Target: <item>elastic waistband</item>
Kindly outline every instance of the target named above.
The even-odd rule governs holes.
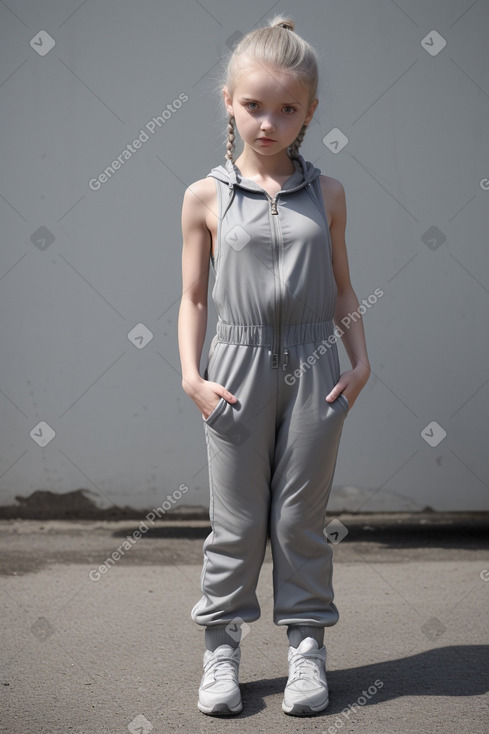
[[[241,325],[218,322],[216,332],[218,341],[230,344],[271,347],[273,343],[273,325]],[[322,322],[286,325],[282,326],[282,338],[284,347],[321,341],[329,338],[334,332],[334,320]]]

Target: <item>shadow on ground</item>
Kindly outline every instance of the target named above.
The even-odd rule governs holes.
[[[458,548],[471,549],[489,549],[489,523],[479,524],[468,521],[464,523],[456,520],[442,524],[438,522],[403,521],[392,524],[381,523],[375,524],[367,518],[361,524],[348,518],[343,519],[348,532],[341,543],[370,543],[379,544],[387,548],[439,548],[454,549]],[[147,539],[178,539],[197,540],[206,538],[211,529],[209,524],[193,525],[185,525],[180,523],[168,524],[161,526],[149,526],[147,531],[143,531]],[[113,538],[123,538],[139,530],[139,524],[135,523],[133,528],[129,522],[124,528],[118,529],[111,534]]]
[[[357,707],[370,706],[401,697],[426,696],[460,697],[485,695],[489,690],[489,645],[461,645],[442,647],[399,659],[340,670],[328,671],[328,681],[330,692],[330,703],[327,709],[319,715],[330,716],[348,709],[350,718],[354,719]],[[282,694],[287,681],[286,676],[272,679],[262,679],[241,684],[244,709],[236,718],[244,718],[254,715],[266,707],[265,698]]]

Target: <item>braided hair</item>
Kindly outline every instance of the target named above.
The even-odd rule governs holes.
[[[229,115],[228,119],[227,132],[227,140],[226,147],[227,151],[225,157],[233,163],[234,163],[235,137],[235,119],[233,115]]]
[[[240,68],[248,61],[257,61],[267,66],[273,66],[287,70],[302,81],[309,89],[309,100],[312,101],[316,95],[318,83],[318,66],[316,53],[312,47],[295,32],[295,22],[279,14],[271,20],[268,27],[259,28],[249,33],[243,37],[235,49],[228,63],[225,83],[231,95],[234,87],[234,81]],[[234,157],[236,133],[235,119],[233,115],[228,115],[225,158],[234,164]],[[297,157],[307,129],[307,125],[303,125],[296,138],[287,148],[287,153],[291,159]]]

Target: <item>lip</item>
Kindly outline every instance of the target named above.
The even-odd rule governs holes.
[[[266,137],[260,137],[256,139],[263,142],[277,142],[275,141],[277,140]]]

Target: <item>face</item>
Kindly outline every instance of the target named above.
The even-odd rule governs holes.
[[[229,94],[227,87],[222,90],[227,112],[234,116],[238,131],[245,144],[260,154],[270,156],[278,153],[283,150],[295,140],[303,124],[309,124],[318,103],[317,97],[309,105],[309,91],[302,82],[286,70],[254,65],[245,67],[237,78],[233,98]]]

